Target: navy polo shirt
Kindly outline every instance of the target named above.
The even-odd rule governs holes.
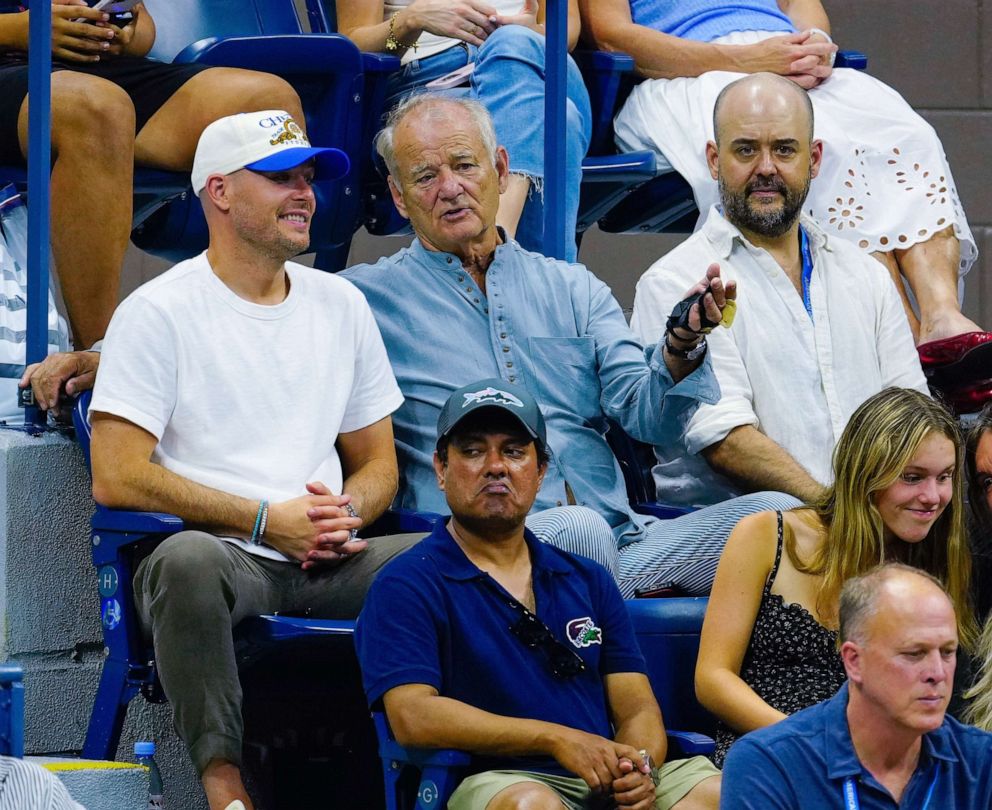
[[[892,810],[896,808],[939,810],[985,810],[992,807],[992,734],[962,724],[948,716],[939,729],[923,735],[919,764],[904,792],[901,803],[897,804],[887,790],[862,766],[855,753],[846,718],[848,687],[846,683],[833,698],[797,713],[776,724],[745,735],[731,747],[723,771],[721,810],[759,809],[832,810],[849,807],[843,796],[845,779],[854,777],[860,810]]]
[[[587,664],[584,672],[562,681],[552,676],[547,655],[541,648],[529,649],[509,629],[520,615],[505,602],[506,591],[467,558],[443,525],[438,525],[431,535],[389,563],[377,577],[368,594],[357,625],[356,642],[366,694],[374,708],[389,689],[413,683],[430,685],[442,695],[498,715],[547,721],[611,738],[612,733],[602,676],[613,673],[646,671],[623,600],[610,574],[599,564],[540,542],[529,530],[524,533],[530,550],[537,615],[560,641],[574,649]],[[480,757],[473,761],[473,770],[524,769],[571,775],[549,757]]]

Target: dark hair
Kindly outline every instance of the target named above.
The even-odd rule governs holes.
[[[482,434],[486,435],[498,432],[517,433],[534,443],[539,466],[544,467],[550,462],[550,452],[543,443],[530,437],[519,420],[503,409],[495,407],[478,409],[464,418],[446,435],[439,438],[436,445],[438,456],[443,464],[448,464],[448,447],[453,442],[457,442],[468,433]]]
[[[992,511],[989,507],[987,497],[981,487],[977,470],[977,454],[978,446],[983,436],[992,433],[992,402],[989,402],[982,410],[971,426],[967,434],[965,445],[965,465],[968,489],[968,502],[973,534],[992,537]]]

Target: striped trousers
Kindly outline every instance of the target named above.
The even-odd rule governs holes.
[[[730,533],[741,518],[757,512],[775,510],[787,510],[802,505],[795,497],[777,492],[760,492],[739,497],[672,519],[650,519],[640,539],[619,549],[613,529],[601,515],[586,507],[570,506],[552,508],[528,516],[526,524],[541,540],[564,550],[591,558],[608,569],[614,577],[624,598],[632,598],[637,591],[650,590],[670,581],[692,596],[706,596],[711,588],[719,558]]]

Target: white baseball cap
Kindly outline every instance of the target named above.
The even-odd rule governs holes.
[[[267,110],[256,112],[235,114],[217,120],[206,127],[200,137],[194,159],[191,177],[194,193],[199,194],[205,186],[209,176],[216,174],[226,175],[243,168],[265,171],[280,171],[292,168],[312,158],[316,158],[319,178],[323,180],[335,180],[346,174],[350,167],[349,158],[342,150],[329,147],[313,147],[300,127],[285,110]]]

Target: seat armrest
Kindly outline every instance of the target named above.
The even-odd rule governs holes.
[[[372,73],[377,74],[390,74],[395,72],[400,69],[401,62],[398,57],[384,53],[374,52],[362,52],[362,59],[363,69],[366,74]]]
[[[100,531],[133,534],[172,534],[183,530],[184,526],[183,520],[175,515],[164,513],[144,512],[120,510],[97,506],[91,522],[94,532]]]
[[[420,532],[431,532],[437,523],[445,518],[442,514],[430,512],[421,512],[409,509],[389,509],[382,515],[363,532],[363,536],[374,536]]]
[[[196,63],[258,70],[285,76],[339,73],[360,74],[363,62],[361,54],[351,40],[336,34],[287,34],[250,37],[205,38],[187,46],[174,59],[175,63]]]
[[[669,759],[673,758],[672,754],[684,756],[709,755],[715,751],[715,741],[708,736],[695,732],[666,729],[669,746]]]
[[[863,71],[867,69],[868,61],[867,55],[861,52],[854,50],[839,50],[836,55],[834,67],[844,67]]]
[[[690,507],[678,506],[655,503],[637,503],[633,505],[634,511],[639,514],[649,515],[663,520],[676,518],[688,514],[695,510]]]
[[[380,756],[398,762],[411,764],[419,768],[430,766],[453,767],[463,767],[469,764],[471,760],[470,755],[463,751],[452,749],[442,749],[408,748],[401,745],[394,740],[390,739],[380,744]]]

